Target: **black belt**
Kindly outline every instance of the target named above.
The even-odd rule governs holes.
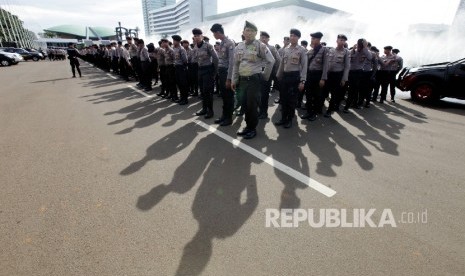
[[[260,73],[256,73],[258,74],[254,74],[250,76],[240,76],[239,78],[240,80],[244,80],[248,81],[253,80],[260,79],[260,78],[262,74]]]
[[[199,66],[200,71],[201,70],[203,70],[212,69],[213,68],[213,64],[209,64],[211,65]]]
[[[300,71],[289,71],[287,72],[283,72],[283,76],[296,76],[296,75],[300,76]]]

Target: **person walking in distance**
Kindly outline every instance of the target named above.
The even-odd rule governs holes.
[[[75,72],[75,70],[77,70],[80,78],[81,77],[82,77],[81,71],[79,67],[80,65],[79,60],[76,58],[81,57],[81,56],[77,49],[75,48],[75,44],[73,43],[68,43],[68,50],[67,48],[68,59],[70,60],[70,64],[73,76],[71,77],[75,78],[76,77]]]

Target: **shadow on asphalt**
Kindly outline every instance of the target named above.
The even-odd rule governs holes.
[[[171,193],[182,194],[189,192],[201,178],[203,180],[197,190],[192,206],[192,213],[198,224],[198,231],[191,240],[184,248],[180,263],[175,275],[200,275],[208,263],[212,255],[212,250],[213,239],[224,239],[232,236],[237,232],[253,213],[258,205],[258,197],[256,179],[251,173],[251,164],[247,162],[236,162],[241,158],[242,152],[227,144],[221,148],[212,147],[211,139],[218,139],[211,134],[199,141],[183,163],[175,171],[171,183],[158,185],[147,193],[140,196],[137,202],[137,208],[143,211],[147,211],[153,208],[162,201],[165,196]],[[182,150],[190,144],[200,131],[206,131],[194,123],[189,123],[158,141],[148,148],[146,155],[143,159],[132,164],[120,173],[124,175],[134,173],[150,160],[163,160]],[[232,186],[230,181],[221,181],[225,179],[236,179]],[[241,201],[241,194],[245,191],[246,199]]]
[[[45,80],[30,82],[31,83],[40,83],[49,82],[53,82],[63,80],[68,80],[72,78],[70,77],[68,78],[61,78],[55,79]]]

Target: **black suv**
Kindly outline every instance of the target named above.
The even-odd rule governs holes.
[[[444,97],[448,97],[460,99],[465,99],[465,59],[461,59],[457,61],[425,65],[418,67],[410,68],[406,67],[399,73],[396,86],[403,91],[411,91],[411,96],[413,100],[425,102],[431,102]]]
[[[20,54],[23,57],[25,61],[29,60],[38,61],[41,59],[43,59],[43,56],[37,52],[29,52],[21,48],[0,48],[2,50],[5,52],[16,53]]]

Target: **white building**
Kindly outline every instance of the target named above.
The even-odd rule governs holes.
[[[217,12],[217,0],[182,0],[180,2],[162,7],[153,9],[148,12],[148,27],[146,24],[146,34],[149,36],[167,36],[179,33],[181,29],[181,26],[203,22],[207,16],[215,15]]]
[[[176,0],[142,0],[142,5],[144,21],[145,33],[146,36],[150,35],[149,34],[149,12],[152,10],[163,8],[163,7],[173,5],[176,3]]]

